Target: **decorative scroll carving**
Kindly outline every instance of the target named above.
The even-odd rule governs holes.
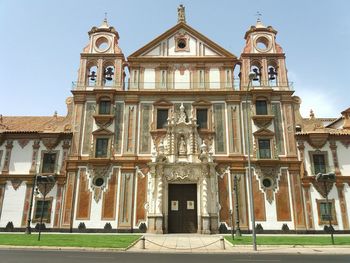
[[[137,166],[135,167],[136,169],[136,174],[140,176],[142,178],[146,177],[150,172],[149,173],[149,168],[147,167],[143,167],[145,168],[141,169]]]
[[[193,181],[198,179],[198,175],[195,175],[194,170],[193,171],[192,167],[182,166],[174,166],[171,171],[167,176],[166,174],[166,179],[169,181],[179,181],[186,180]]]

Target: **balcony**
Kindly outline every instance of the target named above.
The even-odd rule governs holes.
[[[236,79],[232,82],[227,83],[225,82],[159,82],[133,82],[117,83],[113,82],[106,84],[91,83],[81,82],[72,82],[72,90],[91,90],[100,89],[131,90],[144,90],[179,91],[213,91],[217,90],[224,91],[243,91],[247,90],[248,84],[241,83],[239,79]],[[264,89],[281,90],[285,90],[294,91],[293,82],[279,83],[272,86],[270,82],[253,83],[249,87],[250,90],[260,90]]]

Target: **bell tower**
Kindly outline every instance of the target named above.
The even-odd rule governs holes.
[[[125,58],[118,44],[119,36],[118,32],[116,31],[114,27],[108,25],[106,17],[100,27],[94,27],[88,32],[89,36],[89,43],[83,50],[81,54],[79,73],[77,82],[75,86],[75,90],[111,89],[122,90],[124,87],[124,66]]]
[[[261,21],[259,17],[255,26],[251,26],[245,35],[246,44],[241,55],[242,64],[241,73],[241,90],[248,86],[249,78],[249,72],[255,72],[256,76],[252,81],[252,86],[256,88],[271,88],[275,90],[288,90],[289,88],[285,61],[285,55],[281,47],[276,42],[276,37],[277,31],[271,26],[266,27]]]

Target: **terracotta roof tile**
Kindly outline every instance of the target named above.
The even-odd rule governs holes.
[[[58,132],[65,132],[70,131],[70,127],[67,126],[67,117],[53,116],[44,116],[40,117],[34,116],[2,116],[0,123],[0,133],[26,132],[46,132],[48,133],[53,132],[57,133]]]

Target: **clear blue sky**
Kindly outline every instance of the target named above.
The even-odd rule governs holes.
[[[0,87],[1,94],[0,115],[52,115],[56,109],[59,115],[66,115],[65,97],[70,96],[71,82],[76,80],[80,53],[88,41],[87,32],[94,26],[99,26],[107,11],[109,24],[116,28],[120,36],[120,45],[126,57],[177,23],[177,7],[181,2],[186,8],[187,23],[226,49],[239,56],[245,44],[243,37],[247,29],[256,22],[256,11],[263,13],[262,20],[265,25],[271,25],[278,30],[277,40],[286,53],[289,79],[295,83],[296,94],[302,98],[302,112],[306,117],[312,107],[317,117],[338,117],[341,111],[350,107],[348,87],[350,72],[349,62],[350,58],[350,1],[346,0],[321,1],[301,0],[296,1],[262,0],[241,1],[225,0],[212,1],[208,0],[184,0],[180,1],[166,0],[129,0],[119,1],[61,0],[57,1],[37,0],[28,1],[0,0],[0,45],[1,55],[0,72],[1,76]]]

